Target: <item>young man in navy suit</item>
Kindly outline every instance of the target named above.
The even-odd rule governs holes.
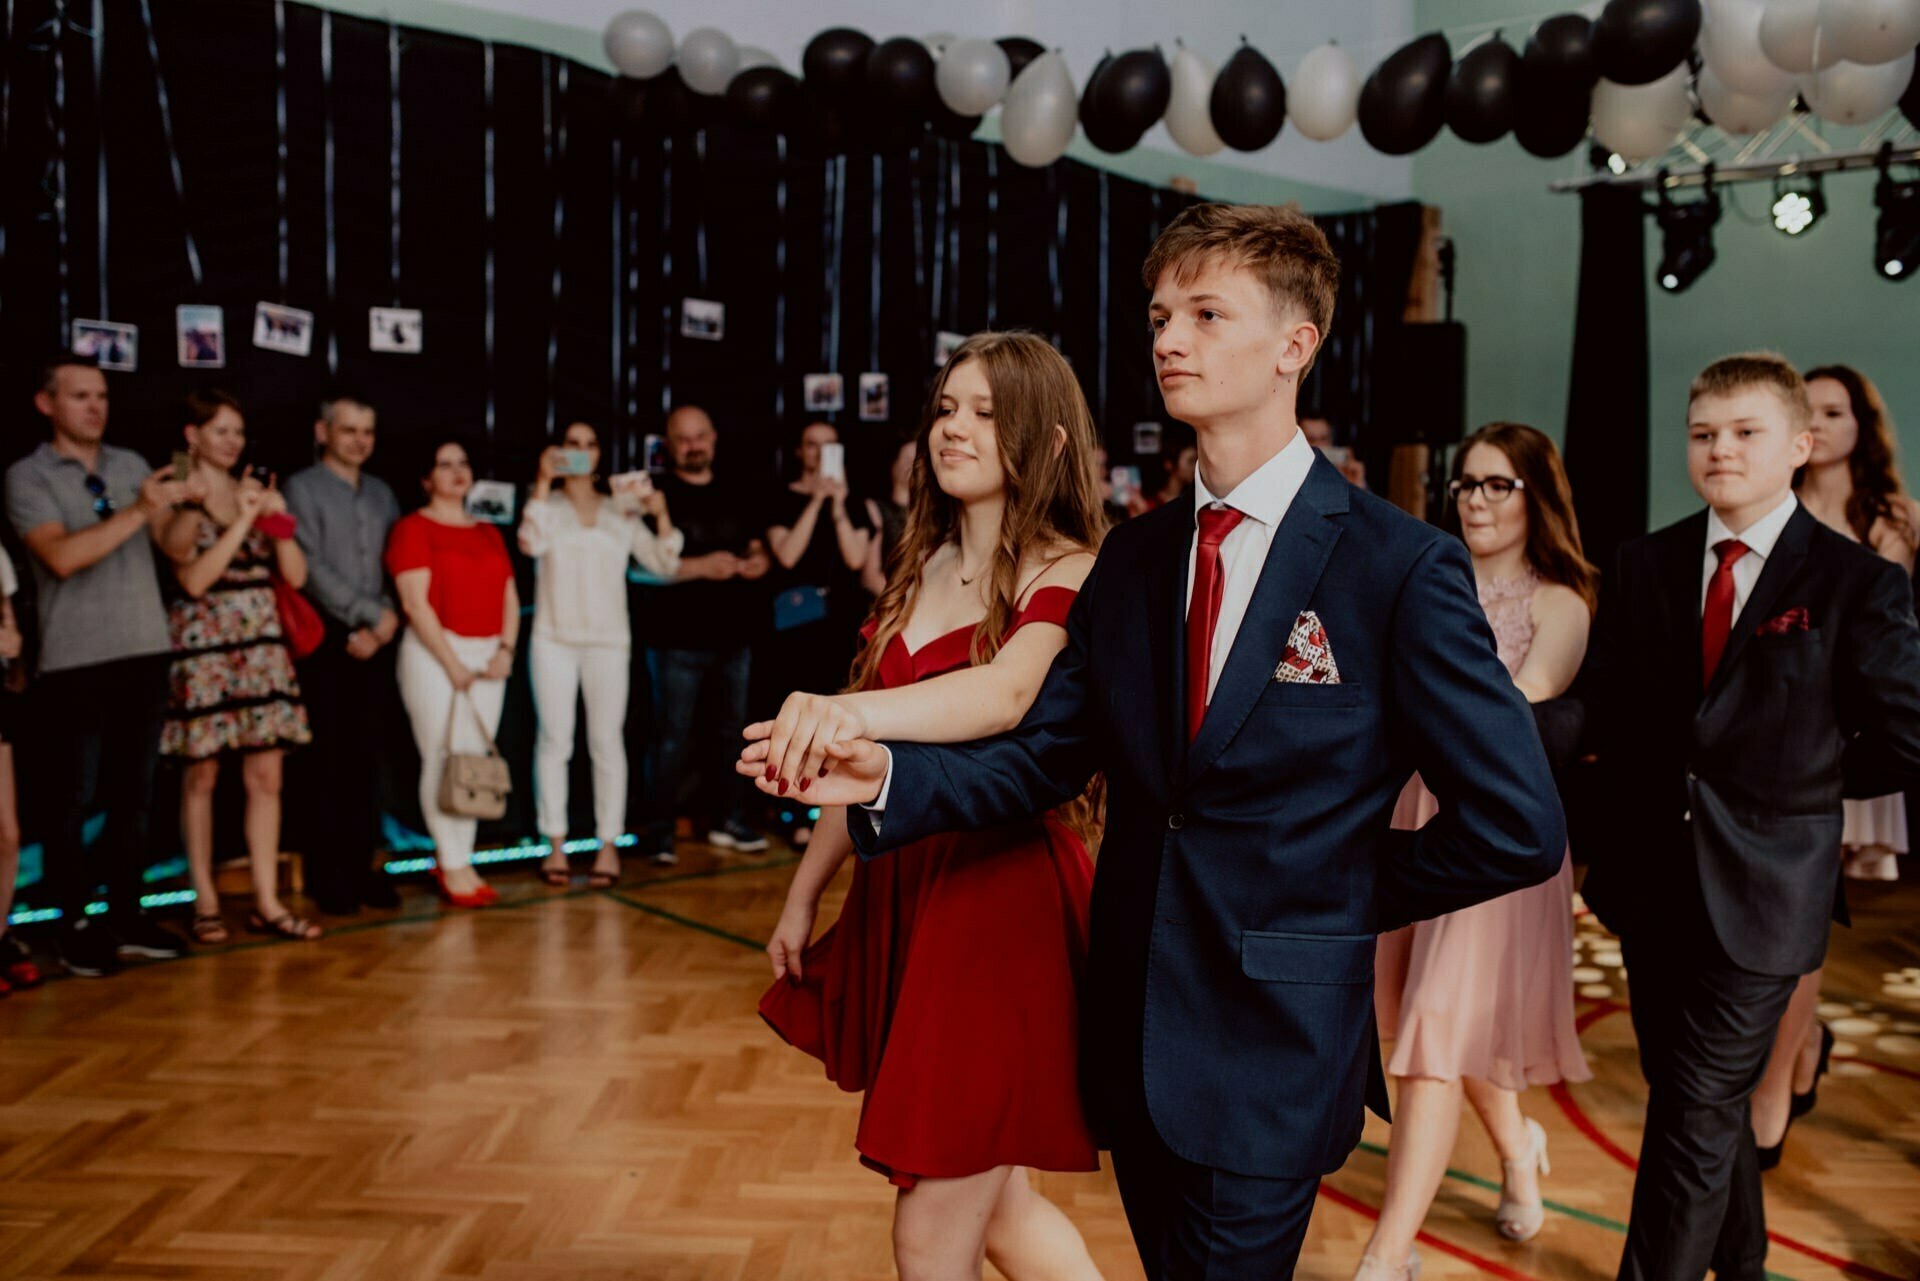
[[[1899,567],[1823,526],[1796,502],[1791,481],[1811,452],[1809,399],[1799,374],[1781,357],[1762,353],[1728,357],[1703,370],[1691,387],[1687,428],[1689,477],[1709,509],[1625,546],[1604,584],[1595,640],[1576,692],[1585,701],[1613,826],[1577,843],[1591,863],[1583,896],[1623,943],[1649,1106],[1622,1265],[1622,1281],[1698,1281],[1710,1267],[1721,1281],[1762,1281],[1767,1242],[1749,1105],[1797,978],[1822,965],[1839,875],[1843,797],[1900,790],[1920,780],[1920,641],[1909,584]]]
[[[1365,1100],[1385,1105],[1371,994],[1376,933],[1545,881],[1564,857],[1564,822],[1530,712],[1495,653],[1463,545],[1348,484],[1297,429],[1295,398],[1330,323],[1339,269],[1323,234],[1303,214],[1264,206],[1199,205],[1170,224],[1146,262],[1155,367],[1169,413],[1196,428],[1199,460],[1194,491],[1111,532],[1068,620],[1069,640],[1022,724],[998,738],[955,747],[841,742],[829,774],[762,780],[771,791],[805,780],[816,804],[847,804],[855,844],[866,857],[934,833],[996,825],[1075,798],[1097,771],[1108,777],[1108,817],[1093,894],[1089,963],[1082,989],[1081,1090],[1094,1131],[1108,1148],[1147,1275],[1181,1280],[1291,1277],[1320,1177],[1339,1167],[1360,1137]],[[1416,767],[1443,802],[1441,816],[1415,834],[1388,830],[1394,799]]]

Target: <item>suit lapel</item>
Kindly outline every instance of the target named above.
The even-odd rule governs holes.
[[[1155,740],[1162,754],[1167,779],[1178,778],[1185,756],[1183,702],[1184,680],[1184,623],[1188,565],[1194,530],[1192,494],[1177,499],[1178,519],[1169,513],[1166,532],[1153,549],[1146,570],[1146,597],[1151,664],[1150,686],[1155,692],[1153,707]]]
[[[1664,550],[1665,588],[1663,594],[1674,648],[1680,652],[1685,674],[1684,688],[1691,697],[1702,692],[1702,597],[1707,515],[1703,511],[1676,527]]]
[[[1248,717],[1284,655],[1296,619],[1307,606],[1341,532],[1327,517],[1347,512],[1347,484],[1330,463],[1316,456],[1304,483],[1275,532],[1261,575],[1189,755],[1188,777],[1196,777],[1212,765]]]
[[[1726,646],[1706,695],[1709,699],[1728,679],[1727,674],[1737,661],[1762,621],[1772,617],[1783,593],[1806,558],[1815,521],[1804,507],[1798,507],[1781,533],[1738,617],[1734,620]]]

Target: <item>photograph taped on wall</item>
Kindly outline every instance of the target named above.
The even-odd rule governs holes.
[[[95,361],[101,369],[131,373],[137,369],[138,326],[93,319],[77,319],[72,322],[70,347],[75,354]]]
[[[475,480],[466,500],[467,513],[476,520],[501,525],[513,524],[517,493],[512,483],[496,480]]]
[[[411,309],[375,307],[370,309],[370,350],[377,352],[402,353],[420,353],[423,349],[423,316],[419,310]]]
[[[835,373],[814,373],[803,376],[803,401],[806,411],[813,413],[827,413],[838,412],[844,408],[844,384],[842,375]]]
[[[950,331],[937,331],[935,338],[933,356],[933,363],[936,368],[944,367],[954,351],[967,340],[967,335]]]
[[[253,342],[256,347],[301,357],[310,355],[314,318],[311,312],[267,302],[259,302],[256,307],[253,335]]]
[[[176,307],[176,331],[179,365],[184,368],[224,368],[224,322],[222,308],[210,305],[181,305]]]
[[[860,374],[859,385],[859,416],[862,421],[886,421],[890,416],[889,375],[881,372],[868,372]]]
[[[1145,456],[1159,455],[1162,451],[1163,429],[1159,422],[1137,422],[1132,427],[1133,451],[1136,455]]]
[[[688,297],[682,299],[680,329],[681,336],[693,339],[718,342],[724,338],[725,320],[725,305],[718,301]]]

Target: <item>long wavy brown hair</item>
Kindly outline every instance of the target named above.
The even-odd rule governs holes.
[[[933,475],[931,439],[948,379],[965,361],[979,361],[991,392],[995,441],[1004,477],[1005,502],[989,577],[989,609],[970,639],[970,659],[975,666],[991,662],[1018,610],[1024,556],[1034,548],[1057,548],[1057,556],[1098,549],[1107,523],[1094,469],[1098,437],[1088,406],[1068,362],[1036,333],[1017,331],[976,333],[954,351],[929,390],[920,421],[903,534],[888,562],[888,582],[871,611],[872,636],[854,663],[851,689],[878,687],[881,658],[906,625],[921,592],[923,567],[938,549],[958,538],[961,504],[942,491]],[[1089,793],[1064,811],[1062,817],[1092,844],[1099,787],[1097,780]]]
[[[1847,522],[1859,539],[1865,544],[1876,521],[1884,518],[1912,543],[1920,533],[1911,527],[1903,497],[1907,494],[1899,474],[1894,430],[1884,401],[1875,385],[1863,374],[1851,367],[1837,364],[1813,368],[1802,377],[1809,386],[1815,379],[1831,379],[1845,388],[1858,428],[1857,443],[1847,459],[1852,491],[1846,505]],[[1804,468],[1795,478],[1796,488],[1804,474]]]
[[[1527,425],[1497,421],[1481,427],[1464,440],[1452,459],[1451,480],[1461,478],[1466,456],[1475,445],[1485,444],[1502,452],[1524,483],[1521,493],[1526,504],[1528,519],[1526,560],[1542,579],[1570,588],[1580,595],[1591,612],[1598,604],[1599,571],[1584,555],[1569,483],[1559,453],[1548,436]],[[1450,511],[1456,533],[1459,525],[1457,503]]]

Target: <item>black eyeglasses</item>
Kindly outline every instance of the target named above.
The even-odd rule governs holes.
[[[114,500],[108,495],[106,481],[97,474],[88,474],[85,479],[85,489],[94,498],[93,509],[96,516],[103,519],[116,511]]]
[[[1517,478],[1497,476],[1475,479],[1456,479],[1449,483],[1448,490],[1449,496],[1456,502],[1462,501],[1476,491],[1481,492],[1488,503],[1500,503],[1509,498],[1514,491],[1526,488],[1524,480]]]

